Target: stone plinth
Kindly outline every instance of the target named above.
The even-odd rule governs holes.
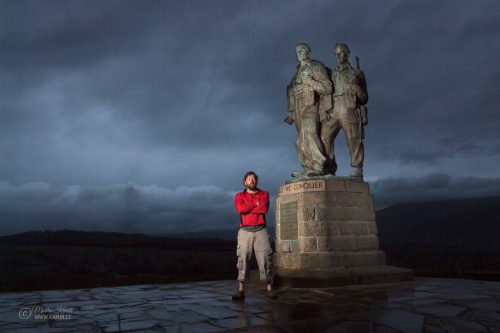
[[[280,186],[276,204],[276,251],[274,257],[277,284],[283,283],[292,284],[290,279],[301,279],[301,285],[310,280],[317,280],[322,286],[330,281],[332,285],[377,282],[399,281],[411,278],[411,271],[392,267],[385,265],[385,253],[379,247],[373,197],[370,192],[368,183],[361,180],[344,177],[330,177],[313,179],[291,183]],[[369,276],[378,276],[374,279],[366,278]]]

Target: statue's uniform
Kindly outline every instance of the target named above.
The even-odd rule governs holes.
[[[297,65],[297,72],[292,79],[287,89],[288,99],[288,111],[291,112],[298,132],[298,136],[296,140],[296,147],[299,160],[303,168],[305,173],[312,172],[322,173],[327,159],[323,144],[320,137],[320,114],[324,113],[331,108],[331,102],[332,84],[328,76],[325,66],[320,62],[312,60],[302,65]],[[312,78],[313,82],[312,85],[301,83],[304,77]]]
[[[363,71],[357,69],[353,69],[349,63],[342,65],[338,65],[332,73],[333,91],[333,110],[330,111],[329,116],[321,123],[321,138],[327,154],[331,160],[328,169],[330,173],[335,174],[337,167],[335,158],[333,142],[341,128],[344,130],[347,144],[351,159],[351,166],[362,169],[364,157],[363,134],[363,125],[361,121],[360,107],[368,102],[367,86],[366,81]]]

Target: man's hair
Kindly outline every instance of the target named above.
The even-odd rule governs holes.
[[[350,55],[350,51],[347,45],[343,43],[337,43],[335,47],[335,51],[337,48],[342,49],[349,55]]]
[[[253,171],[249,171],[244,175],[243,179],[243,183],[245,182],[248,176],[253,175],[255,177],[256,181],[257,184],[258,182],[258,178],[257,174]]]
[[[300,47],[302,47],[307,48],[305,49],[309,52],[307,53],[311,53],[311,49],[309,45],[306,43],[299,43],[297,44],[296,45],[296,49]]]

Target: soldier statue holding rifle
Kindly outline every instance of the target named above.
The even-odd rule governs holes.
[[[331,79],[333,84],[333,109],[328,112],[326,117],[321,124],[321,139],[328,157],[329,163],[327,167],[327,172],[335,176],[337,165],[335,159],[334,146],[333,142],[342,127],[343,128],[351,160],[352,169],[349,176],[354,177],[363,177],[364,146],[362,141],[364,137],[363,130],[363,126],[367,125],[367,111],[366,104],[368,100],[367,85],[363,71],[359,69],[359,59],[357,58],[357,68],[354,70],[349,62],[350,51],[346,44],[336,44],[335,51],[335,56],[337,64],[331,75]]]

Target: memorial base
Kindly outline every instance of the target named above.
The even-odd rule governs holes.
[[[290,183],[280,186],[276,203],[276,249],[273,259],[275,269],[275,284],[296,287],[330,287],[339,285],[395,282],[413,279],[413,272],[408,269],[387,266],[384,252],[379,250],[378,234],[373,203],[373,197],[370,193],[368,184],[360,179],[344,177],[335,177],[323,178],[319,177]]]
[[[413,279],[413,270],[383,265],[377,265],[375,266],[343,267],[336,267],[328,269],[315,269],[311,270],[305,269],[293,269],[279,268],[275,269],[274,287],[306,288],[324,288],[348,285],[371,284],[375,284],[406,281]]]

